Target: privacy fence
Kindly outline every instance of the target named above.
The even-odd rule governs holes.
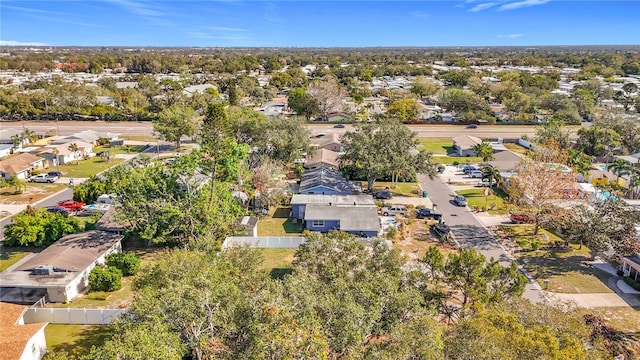
[[[31,307],[26,310],[23,317],[25,324],[30,323],[46,322],[54,324],[104,325],[111,323],[115,319],[122,315],[126,311],[123,309],[98,309],[76,308],[41,308]]]

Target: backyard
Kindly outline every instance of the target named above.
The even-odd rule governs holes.
[[[70,355],[78,356],[85,355],[89,352],[92,346],[101,346],[110,336],[108,327],[97,325],[80,325],[58,324],[48,324],[45,329],[45,333],[48,349],[57,352],[65,352]]]
[[[280,207],[269,211],[267,215],[259,218],[257,226],[258,226],[258,236],[301,236],[304,229],[301,221],[290,217],[291,208],[287,207]]]
[[[420,138],[419,140],[421,147],[418,147],[418,149],[423,149],[434,154],[446,155],[454,152],[452,147],[453,143],[452,138],[442,137],[444,138]]]
[[[0,244],[0,272],[5,270],[22,259],[26,256],[32,253],[39,251],[39,249],[30,248],[22,247],[7,247]]]

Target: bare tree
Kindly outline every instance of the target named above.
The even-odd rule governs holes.
[[[578,198],[573,188],[577,175],[570,168],[560,165],[566,163],[567,154],[554,144],[548,144],[545,149],[532,153],[530,157],[524,157],[517,171],[517,175],[511,180],[509,193],[512,199],[528,209],[532,214],[535,220],[535,227],[534,234],[538,233],[540,227],[552,222],[561,213],[553,209],[562,202]]]
[[[307,90],[307,94],[314,98],[318,103],[320,112],[322,115],[323,120],[327,120],[329,114],[341,111],[344,109],[343,100],[346,97],[347,93],[345,89],[339,85],[335,79],[328,79],[330,80],[317,81],[310,84]]]

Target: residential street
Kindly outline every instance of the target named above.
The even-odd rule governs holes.
[[[487,259],[491,258],[498,259],[503,265],[509,265],[512,260],[512,258],[500,245],[492,234],[485,228],[468,207],[459,207],[454,205],[452,201],[455,194],[448,184],[441,178],[437,177],[432,180],[426,176],[421,174],[418,179],[422,187],[428,191],[430,199],[437,209],[443,211],[443,220],[450,226],[453,237],[462,247],[470,247],[475,248],[481,252]],[[523,296],[533,302],[539,302],[543,300],[542,297],[543,292],[535,281],[529,277],[529,282],[526,287]]]

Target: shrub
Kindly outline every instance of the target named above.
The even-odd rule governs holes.
[[[617,270],[616,274],[619,276],[623,276],[624,272],[623,271],[619,269],[620,270]]]
[[[97,266],[91,272],[89,276],[89,287],[91,291],[106,291],[108,292],[117,290],[122,287],[122,273],[119,269],[110,266],[106,268],[104,268]]]
[[[625,277],[624,280],[626,283],[636,290],[640,291],[640,283],[636,282],[635,280],[628,277]]]
[[[130,253],[117,253],[115,254],[111,254],[106,257],[106,262],[109,267],[114,267],[120,270],[124,276],[135,275],[138,271],[140,267],[141,262],[140,258],[136,254]]]
[[[455,160],[457,161],[453,161],[452,164],[454,166],[458,166],[460,164],[459,161]]]
[[[42,208],[32,208],[14,216],[11,223],[6,227],[4,232],[5,238],[4,244],[8,246],[33,246],[40,247],[49,245],[66,235],[80,231],[80,225],[76,218],[48,212]]]

